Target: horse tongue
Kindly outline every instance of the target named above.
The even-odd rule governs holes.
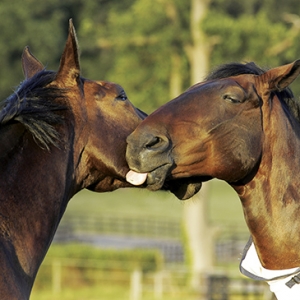
[[[144,183],[146,181],[147,177],[147,173],[138,173],[134,171],[130,170],[126,175],[126,181],[134,185],[140,185]]]

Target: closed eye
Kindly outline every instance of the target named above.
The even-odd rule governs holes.
[[[225,94],[223,97],[223,99],[231,102],[232,103],[241,103],[241,101],[231,95]]]

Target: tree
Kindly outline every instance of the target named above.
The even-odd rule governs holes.
[[[184,228],[187,236],[186,243],[192,271],[191,284],[194,289],[199,289],[201,281],[205,272],[212,269],[214,263],[213,258],[214,247],[213,240],[213,230],[209,224],[207,216],[207,202],[209,199],[209,184],[205,183],[202,187],[201,191],[190,200],[192,202],[185,205],[183,218],[184,222]],[[190,64],[190,77],[192,85],[196,83],[204,80],[210,69],[210,40],[203,31],[201,25],[209,9],[210,0],[191,0],[190,33],[191,31],[191,43],[185,47]]]
[[[0,84],[0,93],[1,99],[6,98],[24,77],[22,73],[21,60],[21,55],[24,47],[28,45],[35,56],[45,64],[47,68],[56,70],[58,66],[60,56],[64,46],[68,25],[68,18],[71,17],[70,5],[76,5],[79,1],[65,1],[55,0],[48,2],[15,0],[14,1],[2,0],[0,8],[0,25],[1,29],[0,42],[0,52],[1,62],[0,75],[1,79]]]
[[[50,69],[56,69],[66,33],[68,18],[73,18],[78,35],[82,54],[81,59],[84,77],[112,80],[124,85],[134,103],[149,113],[170,99],[170,80],[176,83],[174,68],[179,70],[182,82],[172,86],[182,85],[182,90],[190,86],[189,61],[185,47],[191,40],[189,20],[190,2],[175,0],[126,0],[122,1],[112,0],[87,1],[81,0],[54,1],[41,3],[36,0],[24,2],[3,0],[0,9],[0,24],[2,29],[0,37],[1,70],[0,94],[3,99],[11,92],[12,88],[23,78],[20,66],[20,58],[22,50],[26,45],[30,46],[34,54]],[[206,35],[218,42],[210,52],[210,65],[214,66],[228,61],[253,60],[263,66],[275,66],[285,62],[289,62],[297,58],[300,48],[296,23],[285,17],[284,13],[292,14],[300,8],[300,3],[295,0],[280,1],[270,0],[265,1],[253,0],[246,1],[230,0],[211,0],[211,5],[202,27]]]
[[[269,0],[265,1],[253,0],[246,1],[230,0],[212,0],[211,7],[203,23],[203,29],[208,36],[214,36],[218,42],[211,53],[211,64],[213,67],[226,62],[235,61],[240,62],[253,61],[260,66],[264,68],[274,67],[291,62],[299,57],[300,50],[300,46],[298,42],[300,34],[299,17],[293,13],[300,10],[300,2],[293,0],[283,1]],[[292,85],[292,88],[296,95],[300,93],[300,86]]]

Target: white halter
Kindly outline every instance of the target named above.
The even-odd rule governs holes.
[[[258,280],[266,281],[270,285],[270,289],[276,296],[278,300],[300,300],[300,268],[295,268],[283,270],[269,270],[264,268],[261,264],[259,259],[254,245],[251,238],[247,244],[244,250],[243,256],[240,265],[240,269],[241,273],[253,279]]]

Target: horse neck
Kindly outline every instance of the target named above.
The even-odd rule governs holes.
[[[300,182],[297,178],[300,168],[300,128],[299,124],[293,117],[287,118],[286,114],[282,108],[275,104],[273,108],[271,117],[267,119],[263,119],[264,138],[263,139],[263,148],[261,160],[257,173],[251,181],[243,186],[233,186],[238,193],[242,203],[246,221],[252,235],[254,243],[263,266],[270,269],[285,269],[300,266],[300,256],[298,252],[288,256],[286,254],[291,252],[291,249],[298,249],[300,241],[299,237],[300,225],[298,221],[298,217],[300,213]]]
[[[35,142],[27,131],[20,125],[2,127],[0,134],[1,139],[0,145],[4,145],[8,137],[14,141],[9,141],[7,146],[0,148],[0,232],[0,269],[3,269],[5,261],[14,261],[10,267],[11,277],[20,277],[28,286],[32,285],[38,269],[51,242],[68,201],[74,193],[72,178],[73,167],[71,158],[68,151],[52,147],[50,151],[41,149]],[[0,290],[3,290],[3,283],[0,278]]]

